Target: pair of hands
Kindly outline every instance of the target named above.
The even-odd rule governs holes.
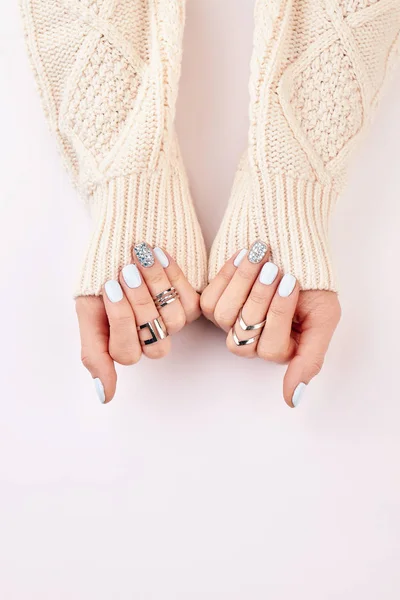
[[[340,318],[340,307],[336,293],[325,291],[300,291],[298,283],[292,275],[281,273],[269,259],[270,253],[264,244],[256,242],[250,250],[241,250],[229,260],[200,296],[192,287],[173,258],[160,248],[152,249],[143,243],[134,247],[134,262],[122,269],[118,281],[110,281],[105,284],[102,297],[79,297],[76,302],[81,337],[82,361],[93,377],[100,402],[109,402],[115,394],[117,378],[114,362],[124,365],[135,365],[143,354],[149,358],[156,359],[166,356],[171,348],[171,336],[203,314],[227,333],[227,347],[232,353],[248,358],[259,357],[264,360],[288,364],[283,387],[285,401],[290,407],[297,406],[304,388],[320,371],[330,342]],[[152,344],[145,344],[152,336],[148,327],[138,330],[139,325],[152,322],[160,317],[169,335]],[[169,289],[175,289],[179,297],[161,307],[156,297]],[[259,329],[245,329],[260,323]]]

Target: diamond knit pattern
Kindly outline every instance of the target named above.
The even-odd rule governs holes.
[[[165,247],[177,260],[197,290],[205,286],[205,252],[175,134],[174,121],[182,52],[185,0],[20,0],[28,45],[47,117],[77,186],[88,202],[95,224],[76,294],[99,294],[106,279],[116,278],[122,266],[131,260],[132,247],[141,241]],[[273,259],[283,271],[296,275],[303,289],[337,289],[329,248],[328,235],[330,216],[347,176],[349,158],[371,121],[386,81],[399,56],[400,12],[399,0],[255,0],[255,27],[250,86],[250,126],[248,143],[235,178],[231,199],[211,252],[209,276],[213,277],[225,261],[237,251],[259,240],[269,244]]]
[[[184,22],[184,4],[181,0],[20,0],[29,52],[48,120],[55,134],[65,162],[79,191],[84,198],[92,214],[94,226],[76,290],[75,295],[100,295],[105,281],[118,278],[121,268],[132,262],[134,245],[142,242],[163,247],[174,257],[195,289],[201,291],[206,284],[207,270],[205,246],[190,194],[189,187],[176,138],[174,121],[180,71]]]
[[[400,6],[397,0],[257,0],[250,92],[250,117],[249,144],[241,160],[234,182],[230,202],[211,251],[209,277],[214,277],[225,261],[241,248],[250,247],[254,240],[260,239],[269,244],[273,261],[285,272],[295,275],[303,289],[337,290],[337,285],[330,254],[328,236],[331,213],[346,180],[350,157],[371,121],[385,84],[398,56],[400,29]]]

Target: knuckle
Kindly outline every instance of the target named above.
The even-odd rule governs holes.
[[[200,306],[203,313],[207,318],[209,318],[214,315],[215,303],[212,298],[207,292],[207,290],[201,295],[200,300]],[[188,309],[186,312],[187,312],[188,315]],[[189,316],[188,319],[189,321]]]
[[[267,362],[273,362],[279,364],[285,364],[288,359],[288,352],[282,348],[272,348],[265,345],[259,343],[257,350],[258,357]]]
[[[148,276],[148,279],[149,283],[156,285],[157,284],[165,282],[165,276],[164,272],[157,269],[155,272]]]
[[[113,317],[110,321],[110,331],[117,334],[121,334],[132,327],[133,323],[134,323],[132,314],[128,315],[118,315]]]
[[[183,311],[184,310],[180,311],[179,311],[177,315],[170,319],[164,319],[169,334],[173,334],[178,332],[180,331],[185,327],[186,323],[186,317]]]
[[[91,373],[96,370],[104,357],[109,353],[105,351],[98,353],[94,353],[90,348],[86,346],[82,346],[81,353],[81,361],[84,367]]]
[[[242,280],[246,282],[253,281],[254,277],[254,273],[250,270],[245,268],[240,268],[240,266],[237,272],[238,277],[242,279]]]
[[[158,342],[156,344],[149,346],[145,346],[143,351],[148,358],[156,360],[161,359],[167,356],[169,352],[169,345]]]
[[[218,277],[227,283],[229,283],[230,282],[232,278],[232,274],[230,270],[226,268],[222,268],[218,274]]]
[[[232,326],[235,321],[237,317],[237,312],[231,309],[218,310],[217,308],[214,314],[214,318],[216,322],[220,327],[224,329],[228,329]]]
[[[267,299],[265,295],[259,292],[253,291],[252,291],[249,298],[254,304],[259,305],[266,305],[266,301]]]
[[[87,370],[91,372],[94,366],[94,364],[93,357],[86,353],[87,352],[82,351],[81,357],[81,361],[83,365]]]
[[[113,360],[119,364],[123,366],[131,366],[138,363],[140,359],[141,355],[140,349],[133,348],[115,349],[110,348],[110,355]]]
[[[170,283],[174,286],[178,285],[182,280],[183,276],[182,272],[176,267],[170,267],[168,271],[168,276]]]
[[[201,314],[199,299],[195,299],[194,300],[188,303],[185,307],[186,317],[186,321],[187,323],[191,323],[199,318]],[[212,314],[212,310],[211,310],[209,314]]]
[[[321,372],[324,362],[324,357],[322,356],[318,356],[310,363],[310,367],[309,368],[311,377],[315,377],[316,376]]]
[[[283,306],[277,305],[272,305],[269,310],[268,313],[269,316],[276,319],[281,319],[281,318],[286,316],[287,312]]]
[[[133,303],[134,307],[141,307],[139,308],[151,306],[153,305],[153,301],[150,295],[146,292],[145,294],[138,294],[138,296],[134,298],[134,299]]]

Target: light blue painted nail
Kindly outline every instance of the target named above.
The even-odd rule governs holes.
[[[104,387],[100,379],[99,378],[95,378],[94,381],[96,392],[99,399],[102,404],[106,403],[105,402],[105,396]]]
[[[307,387],[306,383],[301,382],[296,388],[293,395],[292,399],[292,403],[294,407],[297,407],[300,403]]]

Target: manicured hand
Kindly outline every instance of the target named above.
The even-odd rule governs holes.
[[[265,360],[283,364],[289,363],[284,380],[283,392],[286,403],[292,408],[298,405],[306,386],[321,370],[332,337],[340,319],[341,312],[337,294],[329,291],[300,291],[299,284],[293,275],[281,273],[276,265],[269,261],[270,254],[266,244],[257,241],[249,251],[243,250],[232,257],[210,283],[201,296],[201,307],[204,315],[227,333],[227,347],[234,354],[248,358],[259,357]]]
[[[160,324],[169,335],[177,333],[188,323],[193,321],[200,316],[199,296],[189,283],[181,270],[172,257],[159,248],[151,249],[146,243],[135,246],[133,255],[136,262],[123,267],[118,281],[109,281],[104,285],[102,297],[79,297],[76,301],[76,307],[80,329],[82,362],[92,375],[100,401],[107,404],[115,394],[117,378],[114,361],[122,365],[132,365],[138,362],[143,354],[152,359],[162,358],[170,352],[171,340],[169,336],[148,345],[142,345],[153,338],[150,328],[146,326],[138,332],[138,326],[148,323],[153,327],[157,338],[164,337],[156,327]],[[163,297],[170,302],[163,306],[157,305],[156,296],[174,287],[180,298],[171,301],[171,291]]]

